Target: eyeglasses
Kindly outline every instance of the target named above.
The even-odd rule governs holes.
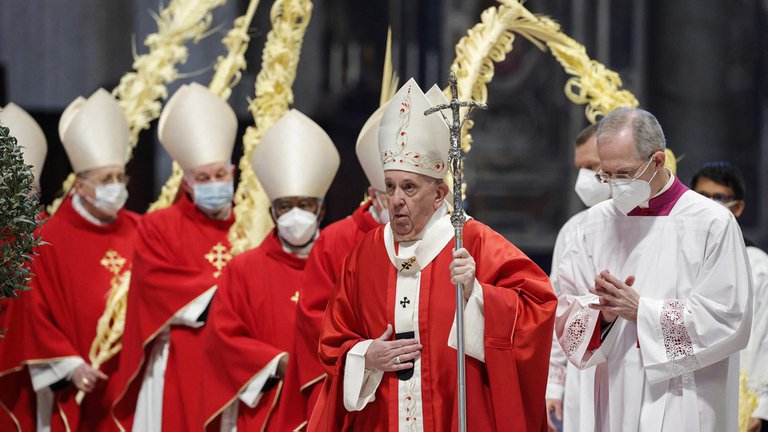
[[[738,202],[732,195],[717,193],[713,194],[709,194],[705,192],[698,192],[699,194],[720,204],[726,207],[730,207],[734,205]]]
[[[605,172],[600,168],[595,175],[596,179],[602,183],[606,183],[618,181],[620,182],[633,180],[642,175],[641,171],[638,175],[638,171],[645,166],[646,168],[643,169],[643,173],[647,167],[654,160],[650,159],[649,161],[641,163],[638,167],[635,168],[630,171],[632,173],[620,173],[614,174]]]

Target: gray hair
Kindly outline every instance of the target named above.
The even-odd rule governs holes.
[[[666,147],[666,140],[662,129],[658,121],[654,115],[647,111],[639,109],[621,107],[616,109],[608,114],[600,121],[597,133],[597,140],[600,141],[601,137],[608,136],[615,136],[630,126],[632,133],[637,155],[642,159],[648,158],[654,153],[658,151],[664,151]]]

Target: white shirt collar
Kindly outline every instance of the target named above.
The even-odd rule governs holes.
[[[639,207],[644,208],[649,208],[649,201],[661,195],[671,188],[674,183],[676,177],[670,170],[665,167],[663,168],[669,173],[669,178],[667,182],[663,188],[658,192],[651,197],[646,201],[639,205]]]
[[[82,217],[88,221],[98,226],[104,226],[109,224],[112,222],[103,222],[88,212],[88,211],[84,206],[82,202],[82,198],[78,195],[74,194],[72,198],[72,205],[76,212]]]

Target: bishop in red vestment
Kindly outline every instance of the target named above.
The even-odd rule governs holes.
[[[317,241],[320,221],[324,213],[322,201],[338,169],[339,155],[332,141],[316,123],[298,111],[291,110],[269,129],[254,153],[252,164],[271,203],[271,215],[277,226],[259,247],[233,259],[221,280],[211,308],[205,342],[206,350],[204,369],[203,404],[208,430],[217,431],[280,431],[293,430],[295,425],[285,424],[290,414],[303,411],[304,402],[297,385],[297,378],[285,376],[287,368],[302,369],[303,365],[293,366],[295,356],[292,352],[295,327],[296,304],[299,300],[302,275],[307,258]]]
[[[273,230],[258,248],[246,252],[231,261],[219,281],[217,292],[212,302],[204,343],[206,352],[203,364],[204,376],[202,396],[204,417],[206,418],[207,430],[220,432],[222,419],[228,425],[236,424],[239,431],[281,430],[274,419],[277,402],[290,396],[283,393],[283,384],[278,377],[280,361],[291,349],[294,330],[294,319],[300,283],[306,260],[284,250],[277,233]],[[250,393],[242,391],[252,386],[261,389]],[[237,409],[226,409],[235,404]]]
[[[0,342],[0,414],[0,431],[35,430],[35,394],[28,371],[21,365],[21,339],[20,320],[13,318],[13,311],[26,295],[20,291],[16,299],[0,298],[0,331],[7,330]],[[0,124],[10,128],[12,134],[20,144],[25,164],[30,165],[34,180],[32,188],[39,192],[39,180],[47,151],[47,140],[38,123],[24,109],[11,102],[0,110]],[[48,217],[42,212],[38,219],[43,221]]]
[[[88,368],[90,348],[96,335],[97,323],[104,311],[106,299],[118,276],[130,269],[139,215],[122,209],[112,223],[100,225],[88,220],[77,210],[80,197],[76,195],[63,202],[58,211],[40,230],[41,236],[46,243],[39,248],[39,253],[31,267],[34,274],[29,292],[25,293],[20,305],[24,340],[23,360],[32,373],[32,382],[39,395],[53,390],[51,430],[113,430],[108,415],[109,400],[106,383],[100,381],[84,399],[82,405],[77,406],[74,398],[81,386],[74,385],[73,380],[87,380],[87,375],[79,379],[78,368]],[[113,359],[100,368],[108,378],[115,369],[117,358]]]
[[[127,199],[127,193],[124,165],[129,136],[128,125],[122,110],[112,95],[104,89],[99,89],[86,99],[79,97],[64,110],[59,123],[59,135],[76,176],[71,196],[64,200],[57,212],[38,232],[45,243],[37,249],[38,254],[31,266],[32,274],[31,289],[14,308],[20,338],[12,340],[21,345],[14,349],[11,345],[4,347],[27,367],[36,396],[36,421],[38,429],[88,431],[111,430],[108,415],[108,377],[114,369],[116,357],[102,365],[100,372],[90,365],[89,353],[96,334],[97,323],[104,311],[108,293],[130,267],[138,215],[122,209]],[[76,405],[75,396],[79,390],[87,394],[81,406]],[[30,406],[24,402],[19,408],[25,410]]]
[[[158,133],[160,142],[185,172],[178,200],[169,207],[146,215],[139,226],[129,293],[122,353],[112,414],[120,429],[145,432],[202,430],[204,421],[199,404],[203,347],[202,329],[218,278],[231,257],[227,236],[234,219],[232,207],[234,169],[230,161],[237,128],[236,114],[227,103],[201,85],[193,83],[181,87],[171,98],[161,114]]]
[[[21,328],[22,324],[14,314],[19,302],[26,298],[26,292],[21,292],[16,299],[0,298],[0,329],[6,330],[0,342],[0,392],[0,431],[15,431],[36,430],[36,410],[35,395],[28,369],[23,364],[23,353],[20,349],[24,346]]]
[[[229,228],[234,220],[233,216],[220,220],[212,219],[202,213],[185,194],[171,207],[148,214],[140,225],[129,294],[120,371],[120,388],[114,411],[115,418],[125,430],[131,430],[134,411],[139,392],[145,379],[148,360],[157,358],[155,346],[166,351],[162,393],[162,422],[164,430],[192,430],[194,424],[203,425],[196,400],[200,385],[201,349],[201,327],[205,320],[198,320],[205,309],[217,279],[230,257],[227,236]],[[196,311],[187,318],[177,316],[200,298],[204,299]]]
[[[319,353],[328,377],[309,423],[309,431],[361,430],[372,431],[457,431],[457,385],[455,339],[455,284],[460,283],[464,289],[468,430],[473,431],[546,431],[545,389],[556,299],[546,275],[532,261],[500,235],[475,220],[468,221],[464,229],[464,248],[453,251],[453,228],[444,202],[448,189],[443,180],[447,159],[448,132],[440,116],[424,117],[424,111],[445,98],[435,88],[425,95],[413,80],[408,81],[386,108],[379,129],[379,145],[385,177],[391,223],[369,232],[347,257],[322,325]]]
[[[322,231],[310,254],[302,281],[300,285],[293,353],[295,361],[290,362],[285,384],[287,389],[299,389],[302,404],[284,411],[283,423],[289,431],[306,427],[307,421],[313,410],[323,384],[325,373],[317,354],[321,324],[327,305],[340,274],[342,265],[347,255],[366,233],[389,221],[384,190],[384,176],[378,150],[378,127],[384,109],[378,108],[365,123],[357,139],[356,154],[370,185],[368,189],[369,200],[356,209],[351,216],[331,224]]]

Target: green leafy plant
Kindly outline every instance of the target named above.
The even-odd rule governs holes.
[[[27,290],[31,276],[29,265],[34,256],[34,249],[41,243],[35,233],[40,222],[37,217],[39,198],[33,188],[33,176],[30,166],[25,164],[21,150],[15,137],[11,136],[8,128],[0,125],[0,297],[17,297],[17,291]]]

